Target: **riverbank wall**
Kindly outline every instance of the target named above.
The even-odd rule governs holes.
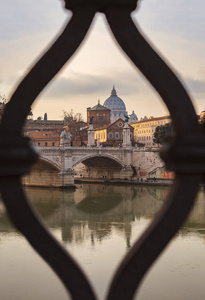
[[[107,180],[95,178],[82,178],[76,177],[74,180],[75,184],[90,183],[108,184],[121,185],[138,185],[143,186],[141,185],[150,186],[168,186],[172,185],[174,181],[172,180],[164,180],[162,179],[154,181],[155,180],[147,180],[138,182],[137,180]]]

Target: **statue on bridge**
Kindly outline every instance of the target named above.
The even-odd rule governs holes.
[[[68,133],[65,129],[61,132],[60,139],[60,146],[71,146],[71,139],[72,135],[69,131]]]
[[[92,117],[88,116],[89,120],[90,118],[90,123],[88,124],[92,125],[93,123],[94,116],[90,116]]]
[[[129,114],[124,114],[126,124],[127,122],[128,124],[130,117],[127,115]]]

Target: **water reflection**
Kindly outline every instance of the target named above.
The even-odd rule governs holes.
[[[165,187],[157,187],[153,188],[149,187],[105,185],[95,184],[77,185],[76,191],[71,190],[63,191],[57,189],[27,188],[26,191],[33,204],[35,209],[51,230],[57,228],[61,230],[62,234],[62,241],[70,243],[74,240],[79,243],[83,243],[84,239],[90,238],[93,244],[95,239],[102,241],[104,236],[109,235],[113,226],[119,231],[124,232],[126,241],[128,240],[132,230],[132,223],[136,220],[145,219],[152,220],[165,200],[170,188]],[[200,192],[196,203],[189,217],[179,232],[183,235],[191,231],[200,233],[200,235],[204,233],[205,223],[205,196],[203,192]],[[2,202],[0,202],[0,231],[4,232],[13,230]],[[89,238],[85,233],[85,222],[90,232]]]
[[[86,239],[89,239],[94,246],[95,241],[102,241],[111,234],[113,228],[123,235],[125,240],[126,246],[129,248],[131,244],[130,240],[132,233],[132,224],[136,219],[145,218],[151,220],[159,209],[167,192],[167,188],[159,188],[151,191],[144,187],[122,186],[86,184],[84,185],[78,185],[77,191],[54,191],[49,195],[44,189],[39,193],[38,189],[31,188],[27,191],[35,207],[46,222],[50,228],[60,228],[62,241],[65,243],[75,243],[80,244],[84,243]]]
[[[98,292],[100,299],[103,299],[107,285],[111,275],[122,257],[154,217],[164,202],[170,188],[165,187],[122,186],[112,185],[85,184],[78,185],[76,191],[71,190],[63,191],[55,189],[31,188],[26,189],[35,209],[56,237],[62,241],[65,246],[75,257],[93,280]],[[23,271],[27,266],[24,254],[26,250],[20,235],[12,226],[7,216],[3,205],[0,201],[0,254],[1,268],[6,270],[12,257],[16,258],[17,252],[12,249],[19,249],[18,264],[19,262]],[[196,238],[201,240],[200,248],[204,250],[205,228],[205,193],[201,191],[198,196],[198,199],[189,217],[183,226],[177,234],[175,240],[182,242],[188,241],[190,246],[194,236],[194,246],[198,245]],[[61,295],[60,288],[58,294],[52,290],[58,291],[56,287],[57,283],[52,284],[52,288],[50,288],[50,276],[46,275],[49,279],[44,282],[46,292],[49,290],[47,297],[37,294],[39,291],[31,292],[35,294],[35,299],[41,298],[50,300],[58,297],[62,299],[67,299],[65,292]],[[173,255],[169,259],[169,263],[164,263],[163,267],[167,268],[170,262],[172,271],[176,253],[180,253],[181,246],[177,250],[173,250]],[[47,274],[41,262],[35,263],[34,270],[43,274]],[[164,270],[159,272],[149,281],[149,286],[159,277],[162,282],[164,279]],[[8,278],[4,276],[3,288],[9,293],[9,283],[11,275],[9,272]],[[15,263],[13,262],[12,270],[12,276],[22,278],[17,275],[19,271],[15,269]],[[151,297],[152,293],[145,292],[140,294],[143,300]],[[28,294],[26,298],[29,300],[34,298],[29,296],[31,289],[29,279],[27,283],[28,289]],[[15,299],[22,299],[21,291],[15,291],[16,295]],[[110,248],[115,253],[114,257],[110,258]],[[3,297],[1,294],[1,299],[11,299],[11,295]],[[38,274],[36,278],[37,285],[41,283]],[[185,256],[184,251],[180,259],[180,264]],[[32,257],[33,254],[29,252],[28,257]],[[172,299],[182,299],[179,296]],[[55,298],[51,297],[55,294]],[[200,297],[196,299],[204,299]]]

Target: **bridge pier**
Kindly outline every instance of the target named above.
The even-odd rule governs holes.
[[[120,179],[126,179],[124,180],[128,179],[131,179],[133,175],[133,170],[131,166],[129,165],[130,166],[126,166],[122,169],[121,170]]]
[[[67,151],[72,147],[67,147],[61,146],[61,170],[63,170],[59,173],[61,185],[61,188],[70,188],[75,187],[74,180],[74,173],[72,167],[73,163],[72,158],[70,151]]]
[[[74,175],[72,170],[66,170],[68,171],[64,171],[59,173],[60,181],[61,185],[60,188],[75,188],[74,179]]]

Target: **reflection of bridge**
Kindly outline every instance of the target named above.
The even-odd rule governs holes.
[[[34,165],[32,173],[24,178],[24,183],[29,185],[65,187],[74,185],[74,176],[73,171],[74,167],[81,163],[85,165],[84,177],[100,178],[104,175],[109,179],[121,179],[130,178],[133,173],[132,165],[133,156],[133,152],[132,148],[118,148],[88,147],[75,148],[69,147],[61,147],[52,149],[39,148],[40,156],[39,162]]]
[[[53,229],[56,228],[60,229],[63,241],[71,243],[80,243],[85,241],[86,239],[99,240],[104,238],[103,233],[108,234],[113,226],[127,238],[131,235],[133,219],[153,219],[163,203],[164,197],[168,191],[168,187],[157,187],[155,197],[150,193],[154,188],[139,186],[121,186],[90,184],[84,184],[75,191],[71,190],[47,189],[33,188],[25,189],[36,210],[48,226]],[[180,231],[181,236],[191,232],[204,239],[204,231],[200,230],[205,227],[205,196],[204,192],[200,192],[195,206],[185,224],[185,230],[183,226]],[[9,233],[13,231],[5,210],[0,201],[0,232]],[[97,203],[92,199],[98,199]],[[104,197],[99,198],[100,195],[104,195]],[[85,223],[88,226],[85,228]],[[90,232],[85,232],[87,230]]]
[[[97,241],[101,241],[107,236],[111,234],[113,227],[124,236],[128,248],[129,246],[132,233],[132,225],[135,218],[149,218],[154,216],[161,206],[162,202],[152,198],[148,193],[147,188],[137,187],[94,184],[82,184],[75,190],[46,189],[36,188],[27,188],[26,192],[39,215],[50,228],[58,228],[61,232],[63,243],[82,243],[89,238],[94,243]],[[7,216],[6,211],[1,210],[0,205],[0,232],[13,232]],[[159,190],[159,196],[161,195]]]

